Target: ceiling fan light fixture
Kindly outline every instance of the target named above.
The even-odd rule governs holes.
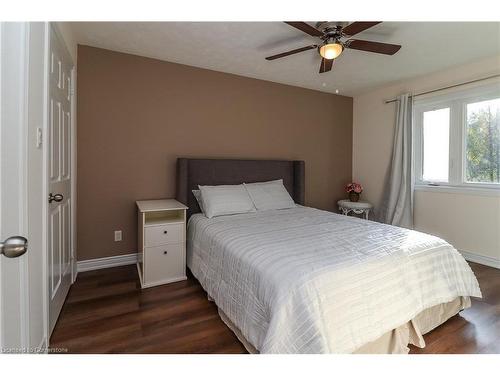
[[[337,58],[342,52],[344,48],[342,44],[337,42],[333,42],[335,43],[328,43],[321,46],[319,52],[321,56],[325,59],[330,60]]]
[[[373,22],[354,22],[347,25],[340,22],[318,22],[315,27],[305,22],[299,21],[285,23],[298,30],[310,36],[318,38],[321,42],[318,44],[314,44],[273,55],[265,58],[267,60],[274,60],[304,52],[310,50],[315,50],[315,53],[319,53],[322,58],[319,70],[319,74],[331,71],[335,60],[342,54],[344,49],[358,50],[363,51],[388,55],[393,55],[399,51],[402,45],[398,45],[365,40],[351,39],[342,41],[343,38],[349,38],[380,23],[379,21]]]

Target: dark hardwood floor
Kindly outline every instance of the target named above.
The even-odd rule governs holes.
[[[205,293],[194,278],[172,284],[141,290],[139,284],[135,265],[80,273],[71,289],[51,338],[51,348],[65,348],[71,353],[247,353],[235,336],[219,318],[215,304],[208,301]],[[483,294],[483,300],[474,299],[471,308],[462,312],[425,336],[426,348],[422,349],[411,347],[411,353],[500,353],[500,270],[472,263],[470,264],[479,280]]]

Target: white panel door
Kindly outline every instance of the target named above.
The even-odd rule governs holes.
[[[71,180],[72,176],[71,165],[71,92],[73,64],[64,44],[57,32],[51,26],[50,37],[49,62],[48,133],[49,142],[48,149],[49,194],[48,217],[48,251],[49,299],[49,333],[53,330],[71,284],[71,229],[72,211]]]
[[[0,25],[0,132],[0,241],[4,242],[10,237],[19,235],[28,237],[24,213],[26,201],[23,192],[25,170],[24,165],[25,152],[23,152],[25,124],[24,116],[25,110],[24,106],[26,77],[24,71],[26,64],[26,38],[27,26],[23,23],[2,23]],[[27,326],[26,315],[28,310],[26,277],[27,255],[14,258],[10,258],[0,255],[0,346],[3,352],[9,353],[26,348],[28,344],[26,330]]]
[[[46,124],[46,49],[47,23],[34,23],[0,22],[0,209],[0,249],[0,320],[0,346],[2,352],[9,353],[42,351],[46,349],[47,329],[46,298],[46,264],[43,230],[45,198],[43,175],[44,169],[43,147],[37,136]],[[20,235],[28,238],[28,251],[24,254],[6,254],[8,239]]]

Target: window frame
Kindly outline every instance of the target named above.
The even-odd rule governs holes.
[[[485,84],[436,95],[427,95],[421,98],[415,98],[413,105],[412,121],[413,137],[413,164],[415,188],[422,190],[443,188],[448,191],[471,190],[491,191],[500,194],[500,183],[470,182],[466,181],[466,165],[467,105],[473,103],[500,98],[500,81],[492,83]],[[441,109],[450,107],[449,150],[449,163],[448,182],[429,181],[423,179],[423,149],[424,145],[423,132],[423,120],[424,112]]]

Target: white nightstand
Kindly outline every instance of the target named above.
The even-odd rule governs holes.
[[[347,215],[351,212],[358,214],[363,214],[364,218],[368,219],[370,211],[373,209],[373,205],[371,203],[364,201],[352,202],[348,199],[344,199],[337,202],[337,203],[342,214]]]
[[[138,213],[138,261],[137,266],[142,288],[150,287],[186,279],[186,213],[187,207],[174,199],[167,199],[163,200],[153,200],[137,201]]]

